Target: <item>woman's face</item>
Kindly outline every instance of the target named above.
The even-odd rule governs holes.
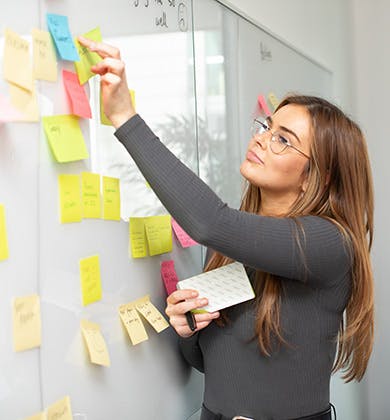
[[[279,109],[268,121],[270,130],[252,138],[249,143],[245,160],[241,163],[240,172],[250,183],[260,188],[262,192],[280,196],[286,195],[289,201],[296,199],[305,188],[306,169],[309,159],[291,147],[287,147],[281,154],[275,154],[271,149],[271,133],[278,133],[291,144],[307,155],[310,155],[311,131],[311,118],[305,107],[299,105],[289,104]]]

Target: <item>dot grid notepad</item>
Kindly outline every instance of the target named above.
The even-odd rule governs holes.
[[[198,291],[200,298],[205,297],[209,300],[208,305],[199,309],[212,312],[255,298],[255,295],[242,263],[235,262],[216,269],[180,281],[176,284],[178,289],[194,289]]]

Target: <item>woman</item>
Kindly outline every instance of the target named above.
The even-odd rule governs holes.
[[[191,290],[177,290],[168,297],[166,311],[171,324],[178,334],[183,355],[192,366],[205,373],[205,388],[202,420],[242,418],[257,419],[330,419],[329,386],[331,372],[344,369],[346,381],[362,379],[372,350],[373,338],[373,282],[369,252],[373,234],[373,199],[371,175],[365,140],[358,126],[333,105],[320,98],[303,96],[291,96],[282,101],[272,116],[265,121],[255,122],[246,157],[240,169],[248,184],[239,210],[229,208],[193,173],[168,151],[133,109],[118,49],[79,38],[81,43],[105,59],[91,69],[101,76],[104,110],[117,130],[115,134],[129,152],[145,177],[167,209],[192,238],[214,251],[207,264],[206,271],[237,260],[244,264],[256,293],[255,301],[240,304],[219,313],[195,314],[197,329],[192,332],[186,321],[186,312],[204,306],[208,301]]]

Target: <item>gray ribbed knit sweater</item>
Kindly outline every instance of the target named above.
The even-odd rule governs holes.
[[[115,134],[128,151],[164,206],[190,236],[200,243],[244,264],[253,282],[255,269],[274,274],[282,279],[281,324],[283,336],[289,345],[276,346],[270,357],[262,355],[255,340],[251,340],[254,335],[255,314],[253,301],[229,308],[230,324],[222,329],[213,323],[189,339],[180,339],[181,350],[188,363],[205,373],[204,404],[214,412],[232,417],[239,414],[259,420],[282,420],[308,415],[326,409],[329,404],[329,384],[332,365],[335,357],[337,332],[350,292],[350,257],[341,234],[333,223],[315,216],[309,216],[298,218],[305,234],[299,233],[302,250],[298,248],[296,223],[289,218],[275,218],[256,215],[230,208],[218,198],[212,190],[166,148],[137,114],[117,130]]]

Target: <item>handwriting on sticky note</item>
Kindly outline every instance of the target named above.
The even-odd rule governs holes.
[[[149,251],[151,256],[171,252],[172,250],[172,234],[171,219],[170,215],[165,215],[161,216],[152,216],[144,218],[146,235],[148,243]]]
[[[25,420],[46,420],[46,416],[44,412],[40,412],[40,413],[35,414],[24,419]]]
[[[42,117],[42,120],[46,136],[56,161],[62,163],[80,160],[88,158],[88,153],[82,133],[76,116],[68,115],[57,115],[55,116],[48,116]]]
[[[53,38],[58,52],[60,56],[63,60],[74,61],[79,61],[79,57],[70,32],[68,23],[68,19],[66,16],[54,14],[47,14],[47,22],[48,28]]]
[[[174,262],[173,260],[169,260],[167,261],[163,261],[161,264],[161,275],[167,294],[168,295],[169,295],[174,291],[176,290],[176,286],[178,281],[178,277],[176,271],[175,272]]]
[[[31,91],[33,87],[32,66],[29,53],[29,43],[18,35],[18,34],[9,29],[5,29],[5,40],[3,64],[4,79],[9,82],[29,91]]]
[[[47,408],[47,420],[71,420],[73,419],[69,396],[67,396],[62,399],[56,402]]]
[[[260,109],[266,116],[270,116],[272,114],[268,106],[265,98],[264,95],[260,94],[258,96],[258,104],[260,108]]]
[[[96,64],[103,59],[98,54],[91,51],[87,48],[83,46],[75,38],[74,42],[77,50],[80,57],[80,61],[75,62],[75,66],[79,82],[82,85],[87,82],[90,78],[96,75],[90,70],[91,66]],[[83,37],[98,42],[102,42],[102,37],[99,26],[92,30],[84,34],[83,33]]]
[[[162,315],[150,300],[149,294],[140,298],[135,301],[135,307],[144,317],[156,331],[158,333],[159,333],[169,327],[168,323]]]
[[[57,64],[54,46],[51,38],[49,32],[34,28],[32,29],[33,49],[33,74],[34,78],[53,82],[57,80]]]
[[[83,336],[87,346],[91,362],[95,364],[106,366],[110,366],[110,360],[106,344],[104,339],[101,333],[99,325],[88,320],[82,319],[81,322],[81,328]]]
[[[85,118],[92,118],[92,114],[88,99],[83,86],[80,85],[77,75],[75,73],[65,70],[62,71],[64,85],[67,92],[71,107],[72,114]]]
[[[118,178],[103,176],[103,218],[106,220],[120,220],[120,182]]]
[[[273,110],[275,110],[279,104],[279,102],[280,102],[276,96],[273,92],[270,92],[268,95],[268,99],[271,104],[273,108]]]
[[[130,244],[131,256],[134,258],[142,258],[147,256],[147,244],[145,228],[144,223],[144,218],[130,217],[129,222],[129,232]]]
[[[198,245],[198,243],[191,238],[179,225],[172,217],[172,227],[178,240],[183,248],[192,247],[190,246]]]
[[[13,302],[13,329],[14,347],[15,351],[22,351],[41,346],[41,325],[40,304],[39,295],[32,295],[15,298]]]
[[[148,340],[148,336],[142,322],[140,317],[133,303],[130,303],[119,306],[119,314],[122,321],[127,331],[133,345],[139,344],[141,342]]]
[[[6,220],[5,209],[4,205],[0,204],[0,261],[2,260],[6,260],[9,256],[8,238],[7,235]]]
[[[101,284],[100,269],[99,256],[95,255],[80,260],[79,265],[80,271],[80,275],[82,294],[82,301],[84,306],[88,305],[101,299],[102,297],[102,289]]]
[[[60,174],[58,178],[60,210],[60,222],[65,223],[80,222],[82,217],[81,201],[80,194],[80,177],[77,175],[64,174]]]
[[[82,200],[83,218],[101,218],[101,208],[100,185],[100,176],[101,175],[87,172],[83,172],[81,175],[82,187]]]

